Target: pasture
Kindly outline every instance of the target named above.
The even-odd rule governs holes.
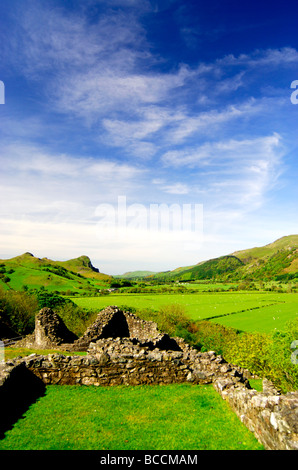
[[[93,297],[77,297],[72,299],[77,305],[84,308],[98,311],[110,305],[125,306],[128,310],[130,306],[136,309],[151,309],[158,311],[161,307],[169,305],[179,305],[183,307],[187,316],[195,321],[208,319],[213,322],[241,330],[251,332],[270,333],[276,330],[283,330],[287,323],[298,317],[298,293],[285,293],[250,291],[241,292],[223,292],[219,293],[199,292],[193,293],[137,294],[119,293]]]

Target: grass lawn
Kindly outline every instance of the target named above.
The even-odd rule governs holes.
[[[240,421],[212,386],[195,386],[188,384],[177,385],[122,387],[47,386],[45,395],[30,407],[22,419],[17,422],[12,429],[6,432],[5,437],[0,443],[0,450],[213,450],[259,450],[263,449],[254,436]]]

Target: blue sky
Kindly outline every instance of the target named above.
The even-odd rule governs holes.
[[[282,236],[297,233],[297,139],[298,105],[291,103],[291,83],[298,78],[297,2],[265,1],[123,0],[49,1],[13,0],[0,4],[0,79],[5,85],[5,103],[0,105],[1,221],[0,258],[9,258],[28,251],[39,257],[63,260],[86,254],[103,273],[116,274],[138,269],[160,271],[188,265],[243,249],[267,244]],[[153,205],[179,208],[199,206],[202,210],[199,224],[187,231],[174,225],[166,231],[144,224]],[[119,197],[126,200],[126,217],[119,210]]]

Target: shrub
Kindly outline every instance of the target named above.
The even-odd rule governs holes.
[[[270,378],[275,383],[283,390],[298,390],[298,364],[293,363],[291,359],[291,355],[294,351],[291,347],[292,342],[298,339],[298,319],[297,319],[288,323],[284,332],[277,332],[273,334],[269,360],[270,366]]]
[[[161,307],[158,313],[158,325],[161,330],[166,332],[171,336],[179,336],[179,332],[182,330],[188,330],[190,326],[190,319],[186,316],[184,307],[177,304],[167,305]]]
[[[253,373],[264,376],[268,370],[268,358],[270,355],[271,343],[271,339],[269,335],[258,333],[246,333],[240,333],[235,340],[230,341],[225,345],[224,352],[225,357],[228,361],[238,365],[238,366],[249,369]]]
[[[6,291],[2,288],[0,288],[0,317],[3,322],[7,324],[20,335],[25,335],[32,332],[34,328],[35,316],[38,310],[38,303],[36,297],[25,292],[13,291],[12,290]]]
[[[36,291],[36,298],[37,296],[38,305],[40,309],[44,307],[52,308],[53,309],[62,305],[66,304],[67,300],[65,299],[61,296],[55,293],[46,291],[45,289],[40,289]]]
[[[196,344],[197,348],[203,351],[208,351],[212,350],[219,354],[225,354],[227,344],[233,343],[237,340],[238,334],[237,330],[219,325],[206,320],[201,321],[197,322]]]
[[[49,292],[44,289],[39,289],[36,293],[39,308],[47,307],[53,309],[60,317],[64,322],[68,329],[74,333],[78,336],[81,336],[85,331],[87,327],[91,320],[90,318],[93,316],[93,312],[85,310],[75,304],[69,299],[63,297],[55,292]]]
[[[298,365],[292,363],[291,358],[292,351],[291,346],[292,342],[298,339],[298,318],[288,324],[284,332],[276,332],[271,335],[256,333],[241,333],[235,341],[231,341],[227,343],[224,349],[224,355],[225,359],[241,367],[247,368],[252,372],[257,374],[270,380],[279,388],[284,392],[290,391],[298,389]]]
[[[277,332],[273,334],[242,332],[205,320],[193,322],[186,316],[182,307],[178,305],[168,305],[163,307],[157,312],[146,310],[147,319],[156,321],[160,329],[172,336],[180,336],[193,346],[202,351],[212,350],[221,355],[229,362],[247,369],[251,372],[270,380],[284,393],[298,389],[298,364],[294,364],[291,360],[292,349],[291,344],[298,339],[298,319],[289,323],[284,332]],[[142,316],[141,312],[137,312],[138,316]]]
[[[75,305],[73,302],[69,301],[55,308],[55,312],[59,315],[69,330],[76,334],[77,336],[81,336],[86,330],[89,325],[93,321],[93,317],[98,315],[98,312],[95,313],[91,311],[87,311]]]

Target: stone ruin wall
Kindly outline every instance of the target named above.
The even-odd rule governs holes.
[[[237,390],[233,387],[226,386],[226,379],[219,379],[214,383],[214,387],[229,404],[231,408],[245,425],[264,446],[268,450],[298,450],[298,391],[290,392],[285,395],[281,395],[265,378],[263,381],[263,392],[258,392],[254,389],[242,388]]]
[[[141,344],[154,345],[166,349],[174,349],[178,347],[175,341],[166,334],[159,331],[156,322],[142,320],[130,312],[123,311],[115,306],[110,306],[101,311],[93,323],[87,329],[83,335],[79,338],[70,331],[68,329],[60,317],[51,308],[44,308],[36,315],[34,333],[17,342],[17,346],[38,349],[60,349],[72,351],[87,351],[90,343],[103,338],[133,338],[139,340]]]
[[[50,384],[72,384],[101,386],[180,383],[205,384],[212,384],[248,428],[267,449],[298,450],[298,392],[282,395],[265,381],[263,393],[250,388],[247,371],[228,363],[220,356],[211,351],[202,353],[191,347],[180,338],[172,338],[160,332],[155,323],[144,321],[127,312],[123,312],[116,307],[109,307],[100,313],[95,321],[81,338],[73,338],[50,309],[42,309],[36,320],[36,332],[26,339],[28,344],[40,347],[41,343],[47,346],[71,350],[79,347],[87,351],[87,356],[68,356],[61,354],[40,355],[35,354],[7,362],[0,372],[0,406],[7,406],[13,387],[14,393],[21,387],[16,385],[19,376],[23,383],[25,375],[27,384],[35,377],[35,388],[38,382],[40,387]],[[50,326],[40,318],[54,318]],[[71,343],[66,343],[69,339],[73,339]]]

